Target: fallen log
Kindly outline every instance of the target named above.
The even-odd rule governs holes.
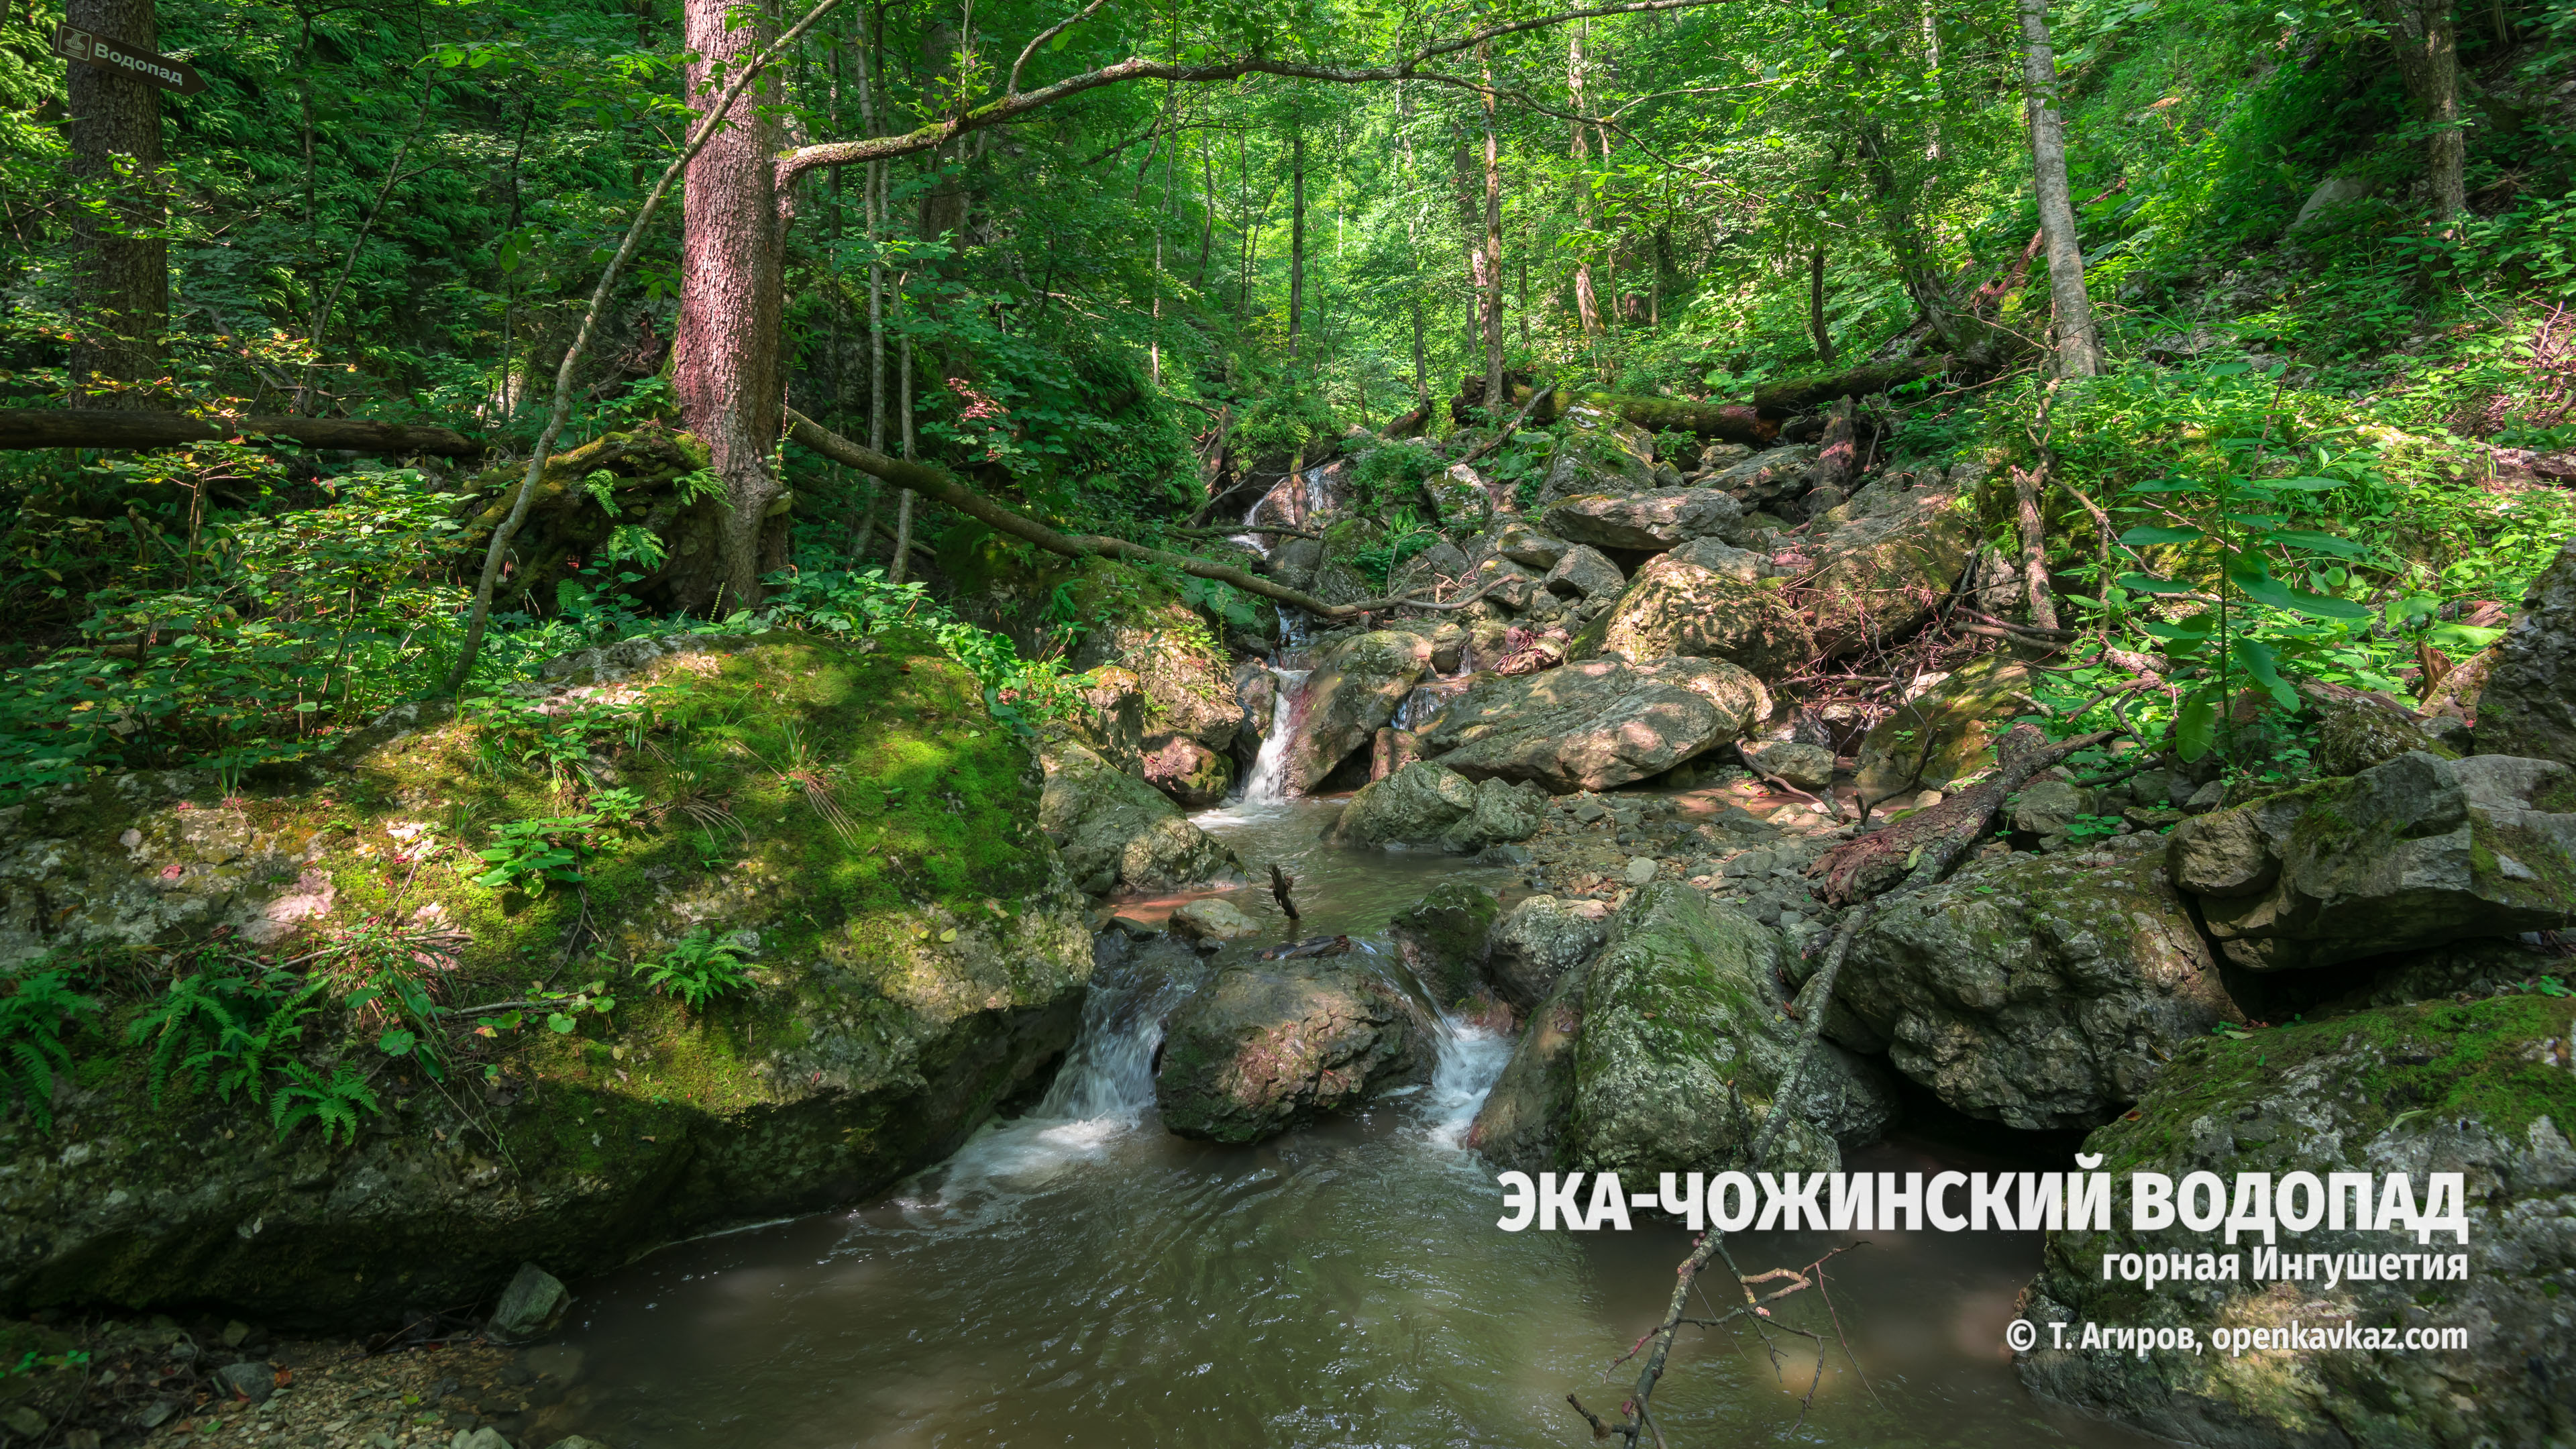
[[[342,419],[260,416],[203,419],[182,414],[92,409],[0,409],[0,450],[69,447],[148,450],[208,441],[283,437],[308,447],[396,455],[476,456],[486,451],[485,445],[448,428]]]
[[[844,438],[791,408],[784,413],[790,439],[834,461],[939,502],[1000,532],[1061,556],[1074,558],[1105,557],[1160,564],[1302,609],[1324,619],[1350,619],[1400,606],[1443,611],[1463,608],[1482,596],[1483,589],[1451,601],[1435,602],[1409,596],[1393,596],[1336,604],[1256,576],[1238,567],[1099,535],[1067,535],[982,497],[936,464],[894,458]]]
[[[1826,851],[1807,872],[1818,879],[1816,893],[1836,905],[1868,900],[1904,886],[1918,886],[1938,880],[1979,840],[2008,797],[2034,777],[2070,755],[2113,738],[2119,731],[2095,732],[2053,744],[2033,725],[2021,724],[2008,731],[1997,746],[1997,769],[1987,780],[1926,809],[1916,811],[1871,834],[1862,835]],[[1863,818],[1875,802],[1863,800]]]

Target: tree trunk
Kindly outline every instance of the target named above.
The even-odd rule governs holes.
[[[1427,419],[1430,400],[1430,392],[1427,379],[1426,348],[1424,310],[1418,286],[1411,299],[1413,346],[1412,352],[1415,396]]]
[[[1303,277],[1305,254],[1305,151],[1302,124],[1292,121],[1292,209],[1290,282],[1287,335],[1291,360],[1295,359],[1303,309]]]
[[[902,456],[907,463],[914,459],[915,445],[912,378],[912,345],[908,332],[901,340],[899,350],[899,404]],[[899,585],[904,582],[908,571],[915,492],[907,486],[899,494],[894,550],[889,582]]]
[[[1484,151],[1484,238],[1482,246],[1485,280],[1483,323],[1487,385],[1486,395],[1488,411],[1499,422],[1499,411],[1505,404],[1503,337],[1503,280],[1501,262],[1501,179],[1496,96],[1493,92],[1489,44],[1478,47],[1483,76],[1482,112]]]
[[[1809,323],[1820,367],[1830,367],[1834,365],[1835,355],[1825,314],[1825,295],[1826,249],[1820,240],[1812,250],[1810,258]]]
[[[2425,124],[2432,130],[2427,142],[2426,163],[2434,220],[2445,228],[2466,206],[2464,180],[2465,136],[2462,128],[2455,18],[2452,0],[2378,0],[2375,7],[2387,28],[2401,76]]]
[[[1963,323],[1927,244],[1905,188],[1874,125],[1860,131],[1859,146],[1875,188],[1882,234],[1897,264],[1900,280],[1941,347],[1963,353],[1981,340],[1981,330]]]
[[[70,175],[74,182],[104,193],[104,213],[83,207],[73,208],[71,277],[74,302],[69,363],[72,407],[146,411],[158,405],[157,388],[168,305],[166,242],[161,238],[164,185],[158,91],[143,82],[98,66],[76,62],[66,65]],[[158,48],[154,0],[69,0],[67,25],[146,52]]]
[[[684,603],[729,611],[757,606],[762,573],[784,562],[785,520],[765,517],[781,488],[768,463],[782,408],[777,352],[782,309],[779,205],[774,183],[775,123],[761,112],[778,104],[775,88],[765,76],[740,94],[721,129],[692,162],[686,174],[680,305],[673,354],[673,389],[684,425],[708,447],[727,502],[716,578],[685,585]],[[735,7],[726,0],[686,0],[686,44],[698,57],[685,72],[693,97],[721,91],[725,70],[749,63],[770,35],[768,24],[728,25]]]
[[[2083,275],[2083,263],[2066,171],[2065,145],[2053,54],[2046,22],[2047,0],[2018,0],[2024,46],[2026,108],[2034,166],[2034,181],[2050,275],[2056,376],[2088,377],[2100,372],[2102,362],[2096,326]]]

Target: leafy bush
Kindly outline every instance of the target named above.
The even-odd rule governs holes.
[[[708,1002],[751,983],[747,963],[742,959],[741,949],[730,936],[719,938],[704,930],[677,941],[659,960],[636,966],[635,972],[651,989],[678,998],[692,1013],[703,1009]]]
[[[29,1115],[42,1130],[51,1130],[51,1103],[56,1072],[69,1069],[70,1059],[63,1037],[67,1029],[76,1029],[83,1018],[96,1016],[100,1003],[72,990],[70,974],[62,969],[20,974],[9,993],[0,997],[0,1083],[24,1103]]]

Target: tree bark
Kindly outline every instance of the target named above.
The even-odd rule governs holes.
[[[2460,99],[2456,24],[2453,0],[2376,0],[2375,8],[2387,29],[2401,77],[2430,132],[2426,144],[2426,165],[2435,221],[2446,229],[2451,220],[2467,208],[2464,181],[2465,142]]]
[[[782,486],[768,465],[782,406],[777,350],[783,307],[779,204],[775,181],[776,124],[762,110],[778,104],[777,88],[765,77],[741,93],[686,173],[681,292],[673,359],[674,393],[685,427],[707,445],[728,503],[720,544],[717,578],[689,581],[682,594],[687,605],[734,610],[758,606],[763,572],[784,563],[785,519],[766,517]],[[753,59],[770,33],[769,23],[730,25],[731,0],[685,0],[686,46],[699,57],[685,71],[693,98],[720,91],[728,73]]]
[[[1862,127],[1858,143],[1875,188],[1882,234],[1896,262],[1901,283],[1922,314],[1932,334],[1946,350],[1963,353],[1979,343],[1981,330],[1962,321],[1945,280],[1932,256],[1905,185],[1898,174],[1875,125]]]
[[[162,338],[168,321],[167,243],[162,239],[164,178],[158,91],[143,82],[99,66],[76,62],[66,65],[70,175],[76,186],[104,193],[104,214],[85,206],[73,208],[71,274],[74,307],[69,361],[71,406],[85,409],[148,410],[162,405],[155,384],[162,374]],[[158,48],[155,0],[68,0],[68,25],[147,52]]]
[[[2102,359],[2096,326],[2083,274],[2083,263],[2066,169],[2065,144],[2054,58],[2046,22],[2047,0],[2018,0],[2024,50],[2026,108],[2034,166],[2034,181],[2051,282],[2055,371],[2061,377],[2091,377],[2101,371]]]
[[[1489,44],[1478,48],[1484,83],[1482,110],[1484,153],[1484,239],[1481,247],[1485,285],[1483,316],[1488,410],[1499,410],[1504,399],[1503,312],[1503,283],[1501,259],[1501,178],[1496,94],[1493,89]]]
[[[384,454],[471,457],[485,452],[484,445],[446,428],[283,416],[256,416],[209,421],[185,415],[111,410],[103,406],[80,410],[26,409],[0,410],[0,450],[75,447],[150,449],[247,436],[282,436],[311,447]]]
[[[915,439],[913,408],[912,342],[908,333],[901,340],[899,348],[899,403],[903,460],[907,463],[914,461]],[[889,581],[900,586],[907,576],[910,550],[915,491],[908,485],[901,490],[898,501],[895,545]]]

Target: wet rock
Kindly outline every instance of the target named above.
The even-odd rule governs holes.
[[[1896,643],[1919,629],[1958,582],[1977,541],[1973,516],[1959,505],[1956,489],[1903,492],[1901,505],[1859,517],[1789,552],[1805,577],[1796,594],[1809,615],[1818,651],[1831,658],[1871,645]]]
[[[1171,919],[1174,929],[1192,940],[1210,944],[1250,938],[1261,933],[1258,925],[1231,902],[1221,897],[1208,897],[1188,902],[1174,911]]]
[[[1431,642],[1414,633],[1380,629],[1347,638],[1327,648],[1318,658],[1307,682],[1284,767],[1285,784],[1293,793],[1310,793],[1351,756],[1370,745],[1376,730],[1391,723],[1399,707],[1430,664]]]
[[[2155,1084],[2171,1051],[2222,1024],[2243,1021],[2181,898],[2164,879],[2158,852],[2128,848],[2107,865],[2065,856],[2025,857],[1964,872],[1950,882],[1885,902],[1856,939],[1835,995],[1868,1036],[1855,1040],[1844,1017],[1834,1019],[1837,1038],[1860,1050],[1885,1049],[1892,1065],[1958,1111],[2025,1130],[2093,1126],[2122,1111]]]
[[[1360,790],[1324,835],[1329,842],[1367,847],[1392,844],[1436,845],[1455,854],[1471,854],[1490,845],[1526,840],[1543,824],[1545,793],[1527,785],[1517,785],[1498,779],[1472,781],[1439,764],[1417,760]]]
[[[2453,761],[2418,752],[2340,780],[2329,780],[2189,820],[2175,830],[2168,850],[2173,881],[2197,897],[2204,924],[2232,962],[2255,971],[2312,968],[2464,939],[2552,928],[2576,919],[2576,770],[2555,761],[2488,755]]]
[[[2212,1329],[2468,1326],[2468,1347],[2448,1350],[2253,1348],[2246,1352],[2083,1352],[2046,1346],[2015,1356],[2020,1377],[2035,1393],[2163,1438],[2202,1445],[2544,1444],[2562,1436],[2571,1411],[2567,1378],[2554,1367],[2576,1360],[2576,1327],[2558,1290],[2576,1251],[2576,1152],[2560,1124],[2572,1114],[2566,1044],[2576,1036],[2576,1001],[2518,994],[2470,1004],[2431,1002],[2186,1044],[2134,1115],[2094,1132],[2086,1145],[2119,1184],[2150,1171],[2182,1185],[2190,1174],[2270,1173],[2277,1211],[2291,1174],[2409,1173],[2416,1194],[2428,1194],[2430,1172],[2466,1174],[2467,1237],[2362,1228],[2341,1213],[2304,1231],[2283,1229],[2275,1246],[2282,1255],[2466,1254],[2467,1277],[2430,1285],[2406,1273],[2256,1280],[2260,1236],[2229,1246],[2182,1223],[2142,1232],[2118,1209],[2107,1231],[2052,1233],[2021,1313],[2033,1322],[2192,1329],[2204,1345]],[[2245,1254],[2249,1272],[2234,1281],[2103,1282],[2105,1253]]]
[[[2541,758],[2576,766],[2576,542],[2569,542],[2533,584],[2505,637],[2497,643],[2486,683],[2478,699],[2474,736],[2478,752]]]
[[[2004,653],[1983,656],[1943,678],[1872,726],[1856,753],[1856,784],[1864,800],[1881,802],[1920,789],[1947,790],[1962,780],[1992,769],[1994,743],[2009,728],[2014,715],[2025,712],[2015,699],[2030,687],[2028,667]]]
[[[1646,562],[1608,610],[1593,620],[1573,641],[1569,654],[1576,659],[1611,657],[1646,660],[1677,656],[1720,659],[1739,665],[1763,680],[1777,679],[1807,660],[1813,649],[1804,620],[1779,583],[1761,578],[1762,560],[1713,538],[1684,545]]]
[[[1761,770],[1801,789],[1818,792],[1831,784],[1835,769],[1835,755],[1824,746],[1792,741],[1773,741],[1753,747],[1740,747],[1748,760]]]
[[[1445,882],[1391,920],[1390,930],[1398,952],[1436,1004],[1446,1009],[1474,1008],[1478,998],[1494,996],[1486,971],[1490,936],[1503,911],[1491,892],[1462,882]]]
[[[1150,742],[1139,754],[1143,778],[1183,809],[1203,809],[1222,802],[1236,777],[1232,759],[1189,738],[1172,734]]]
[[[1723,492],[1704,488],[1659,490],[1625,495],[1596,494],[1571,496],[1546,509],[1543,521],[1549,532],[1578,544],[1633,550],[1665,550],[1690,540],[1715,536],[1736,525],[1743,512],[1736,500]]]
[[[1723,661],[1675,658],[1642,664],[1603,660],[1571,664],[1525,676],[1479,676],[1420,731],[1425,755],[1468,777],[1533,782],[1552,793],[1603,789],[1651,776],[1739,733],[1769,710],[1768,692],[1749,673]]]
[[[1076,884],[1088,894],[1105,895],[1116,889],[1164,890],[1241,879],[1241,865],[1232,851],[1182,815],[1165,795],[1141,779],[1114,768],[1094,752],[1070,740],[1058,740],[1041,748],[1045,778],[1038,823],[1060,850]]]
[[[1743,915],[1714,907],[1693,887],[1669,882],[1641,887],[1614,919],[1608,943],[1586,965],[1567,971],[1540,1007],[1470,1132],[1469,1142],[1495,1162],[1524,1170],[1619,1171],[1628,1182],[1652,1181],[1656,1173],[1735,1164],[1772,1109],[1772,1092],[1795,1049],[1799,1028],[1785,1015],[1780,976],[1785,954],[1779,936]],[[1798,1117],[1782,1132],[1762,1166],[1771,1170],[1832,1170],[1840,1163],[1837,1141],[1854,1146],[1880,1136],[1896,1112],[1894,1095],[1876,1069],[1829,1043],[1820,1043],[1797,1090]]]
[[[561,1281],[532,1263],[522,1263],[502,1293],[485,1330],[495,1340],[506,1343],[526,1342],[554,1330],[571,1302],[571,1294]]]
[[[1564,598],[1586,600],[1614,597],[1625,586],[1626,577],[1615,564],[1591,547],[1578,545],[1569,549],[1543,580],[1549,590]]]
[[[1411,1001],[1348,957],[1240,964],[1226,968],[1172,1013],[1156,1072],[1156,1096],[1166,1127],[1178,1135],[1234,1143],[1259,1142],[1326,1113],[1351,1109],[1390,1087],[1427,1080],[1433,1064],[1427,1024]]]
[[[215,1371],[215,1379],[222,1388],[239,1400],[246,1400],[254,1404],[265,1404],[274,1394],[276,1385],[275,1372],[265,1362],[243,1361],[227,1365]]]
[[[1610,907],[1598,901],[1563,901],[1553,896],[1541,895],[1524,898],[1494,924],[1488,938],[1487,970],[1500,996],[1524,1012],[1544,1001],[1565,973],[1589,959],[1608,936]]]

